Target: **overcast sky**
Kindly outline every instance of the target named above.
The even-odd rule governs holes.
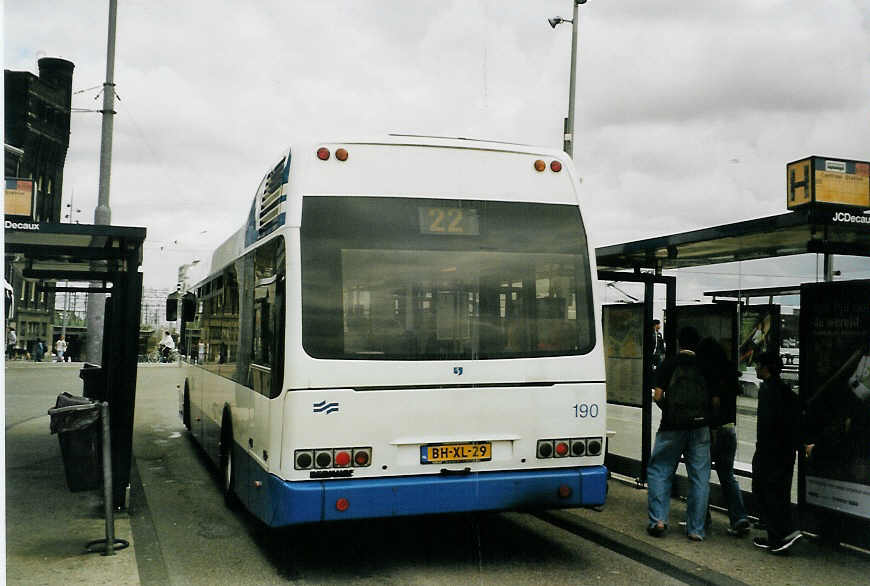
[[[112,223],[148,227],[144,267],[146,287],[174,288],[178,265],[200,257],[206,265],[212,250],[243,222],[257,184],[282,150],[301,137],[341,137],[397,132],[486,138],[561,147],[562,118],[567,115],[571,24],[550,29],[548,16],[571,17],[571,0],[394,0],[240,1],[119,0],[115,78],[117,95],[111,190]],[[684,0],[591,0],[581,8],[575,160],[582,178],[584,214],[596,247],[785,212],[785,163],[812,154],[868,160],[870,152],[870,0],[688,2]],[[62,57],[75,63],[73,108],[100,109],[99,89],[105,77],[108,1],[6,0],[4,14],[4,68],[37,72],[38,57]],[[91,224],[97,199],[100,138],[100,114],[74,113],[64,178],[64,199],[83,211],[75,217]],[[803,259],[770,271],[743,266],[705,269],[700,274],[737,273],[710,288],[759,286],[751,277],[757,272],[766,284],[789,284],[814,279],[815,259]],[[851,258],[839,265],[853,278],[870,276],[868,259]]]

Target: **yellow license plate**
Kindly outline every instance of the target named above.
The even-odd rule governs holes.
[[[490,442],[472,442],[464,443],[432,444],[421,446],[421,464],[455,463],[464,462],[487,461],[491,460],[492,447]]]

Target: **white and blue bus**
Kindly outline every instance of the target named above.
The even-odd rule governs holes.
[[[210,275],[194,286],[199,340],[185,373],[178,407],[185,425],[221,470],[227,503],[240,503],[270,527],[331,520],[469,511],[537,509],[601,505],[605,498],[605,375],[594,257],[580,213],[577,175],[563,152],[518,145],[433,137],[391,136],[381,140],[328,142],[293,147],[275,162],[257,189],[247,222],[213,254]]]

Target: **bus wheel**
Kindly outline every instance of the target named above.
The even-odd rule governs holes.
[[[233,489],[235,473],[233,455],[233,438],[231,426],[228,422],[228,417],[225,416],[225,421],[222,427],[221,440],[221,450],[220,455],[222,490],[226,506],[231,509],[236,509],[239,503],[238,498]]]
[[[183,399],[183,403],[182,418],[183,424],[187,430],[191,430],[191,424],[190,403],[189,392],[187,388],[185,390]]]

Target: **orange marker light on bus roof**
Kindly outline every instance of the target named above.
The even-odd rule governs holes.
[[[337,160],[342,161],[346,161],[348,157],[348,152],[345,148],[340,148],[335,151],[335,156]]]
[[[328,160],[330,156],[330,152],[327,148],[323,147],[322,147],[317,150],[317,157],[321,160]]]
[[[539,159],[534,162],[534,166],[535,170],[539,172],[543,172],[546,168],[546,163],[542,160]]]
[[[553,172],[560,172],[562,168],[562,166],[561,162],[555,160],[551,162],[550,167]]]

